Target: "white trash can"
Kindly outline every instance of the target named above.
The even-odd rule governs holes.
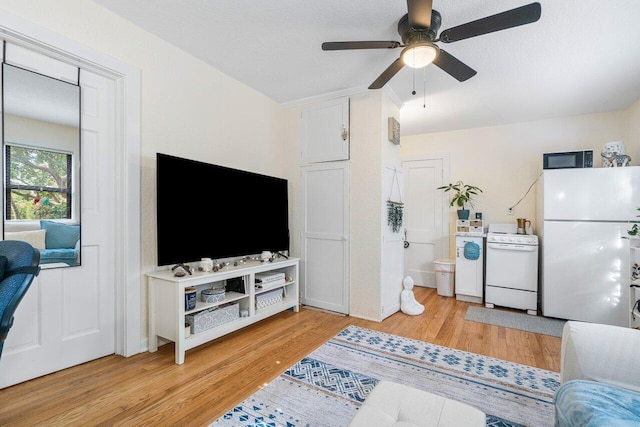
[[[442,296],[450,297],[454,296],[454,284],[455,264],[455,260],[449,259],[439,259],[434,261],[435,269],[437,293]]]

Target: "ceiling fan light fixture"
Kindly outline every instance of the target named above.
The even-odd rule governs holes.
[[[433,62],[439,53],[439,49],[435,44],[427,42],[410,45],[404,48],[401,54],[402,61],[408,66],[414,68],[422,68]]]

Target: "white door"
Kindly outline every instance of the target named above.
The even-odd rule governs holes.
[[[449,258],[449,208],[447,194],[436,188],[449,182],[449,157],[445,154],[411,159],[407,159],[402,162],[404,172],[405,190],[405,206],[404,219],[406,235],[405,252],[405,276],[411,276],[417,286],[436,287],[434,260],[444,258]]]
[[[301,304],[345,314],[349,312],[349,167],[347,162],[332,162],[302,168],[303,210],[301,276]]]
[[[314,105],[305,109],[302,113],[302,160],[304,164],[321,162],[345,160],[349,160],[349,98],[342,98]]]
[[[81,241],[82,247],[80,267],[43,270],[33,283],[16,311],[14,324],[8,335],[0,362],[0,388],[11,385],[111,354],[115,352],[115,221],[113,211],[115,146],[114,142],[114,85],[112,81],[82,70],[81,75],[81,106],[82,110],[81,157]]]

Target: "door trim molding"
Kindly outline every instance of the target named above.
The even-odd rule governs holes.
[[[140,70],[130,65],[87,47],[77,42],[11,14],[0,10],[0,38],[12,43],[105,77],[115,82],[115,126],[114,139],[116,156],[114,173],[115,179],[114,211],[116,231],[115,246],[115,299],[116,303],[115,352],[126,357],[139,353],[141,349],[141,322],[140,303],[141,299],[140,232]]]

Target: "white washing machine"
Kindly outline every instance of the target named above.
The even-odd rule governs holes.
[[[516,234],[517,224],[494,224],[489,226],[487,236],[485,294],[485,306],[492,309],[494,305],[524,310],[531,315],[537,315],[538,299],[538,237],[534,235],[528,235]]]
[[[483,284],[484,262],[484,234],[480,233],[456,233],[455,237],[456,243],[455,276],[455,287],[456,299],[469,302],[479,303],[483,303]]]

